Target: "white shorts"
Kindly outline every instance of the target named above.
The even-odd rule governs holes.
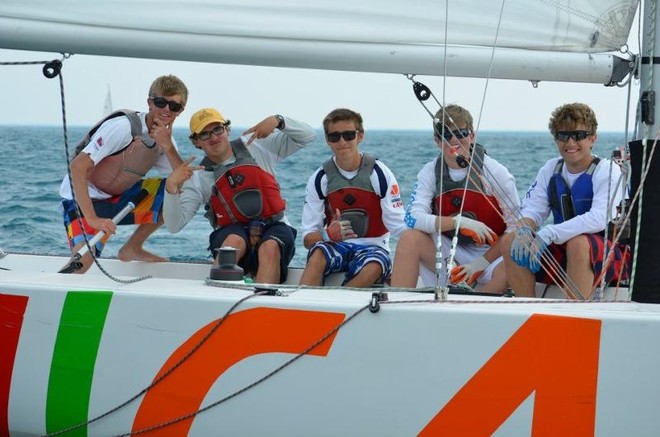
[[[467,245],[457,245],[454,260],[454,265],[466,264],[484,254],[490,247],[486,245],[480,246],[473,244]],[[448,282],[447,267],[451,245],[451,239],[442,234],[441,246],[443,263],[440,275],[440,286],[446,286]],[[422,281],[422,285],[426,287],[435,287],[437,283],[436,272],[428,269],[420,263],[420,277]],[[477,280],[477,284],[486,283],[491,280],[494,269],[504,259],[500,256],[488,266],[481,276]]]

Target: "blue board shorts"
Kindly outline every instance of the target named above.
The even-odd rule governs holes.
[[[344,285],[358,274],[367,263],[376,262],[381,266],[382,274],[376,283],[382,283],[391,275],[392,263],[388,251],[379,246],[373,245],[363,245],[347,242],[319,241],[310,248],[308,254],[308,259],[314,250],[319,249],[324,254],[326,261],[326,268],[324,272],[324,278],[332,273],[341,272],[345,272],[345,278],[342,285]]]

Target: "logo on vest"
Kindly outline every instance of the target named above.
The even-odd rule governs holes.
[[[454,196],[453,198],[452,196],[451,202],[452,206],[456,207],[457,208],[461,206],[462,201],[461,196]]]
[[[242,185],[245,180],[246,179],[244,175],[240,174],[235,174],[233,175],[235,183],[240,186],[241,185]]]
[[[346,194],[348,195],[344,196],[343,200],[347,205],[351,206],[358,200],[351,194]]]

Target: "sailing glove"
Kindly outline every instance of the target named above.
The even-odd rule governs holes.
[[[548,238],[542,232],[535,234],[529,226],[524,226],[517,229],[514,239],[511,246],[511,256],[514,262],[520,266],[528,269],[533,273],[539,272],[541,266],[540,261],[540,257],[547,247],[548,242],[544,240]]]
[[[490,263],[481,255],[469,263],[457,266],[452,269],[450,273],[450,282],[453,284],[457,284],[464,282],[471,286],[475,284],[477,280]]]
[[[333,220],[327,227],[326,231],[329,239],[337,242],[352,238],[356,238],[357,236],[353,230],[351,224],[350,220]]]
[[[497,241],[498,237],[496,233],[486,225],[481,222],[464,216],[456,215],[453,219],[455,226],[459,231],[459,233],[473,240],[478,245],[482,246],[485,244],[492,245]]]

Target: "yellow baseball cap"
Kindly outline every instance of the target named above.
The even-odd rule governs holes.
[[[190,120],[190,128],[191,134],[198,134],[207,126],[212,123],[218,122],[224,124],[226,123],[226,121],[222,114],[213,108],[204,108],[199,110],[193,114]]]

